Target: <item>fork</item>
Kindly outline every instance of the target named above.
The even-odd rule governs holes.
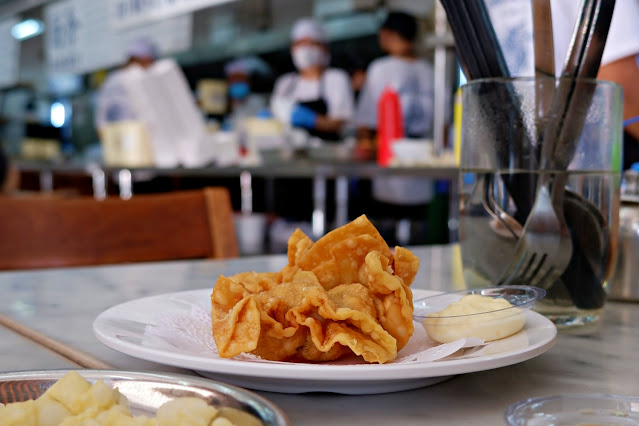
[[[563,212],[563,203],[567,173],[548,173],[541,175],[536,199],[521,236],[515,249],[514,261],[499,285],[507,285],[520,283],[531,285],[545,289],[549,288],[564,271],[568,265],[572,256],[573,248],[570,231],[566,223]]]

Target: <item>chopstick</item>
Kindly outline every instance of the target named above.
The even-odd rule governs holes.
[[[485,4],[482,0],[440,0],[445,10],[455,39],[461,65],[469,79],[474,79],[494,77],[509,77],[509,72],[498,41],[493,29]]]
[[[531,0],[533,20],[533,40],[535,65],[536,91],[535,97],[536,113],[539,119],[551,108],[555,93],[555,77],[554,46],[553,29],[551,7],[551,0]],[[538,144],[535,150],[539,159],[544,145],[545,126],[540,123],[536,123],[536,133]],[[550,81],[544,81],[545,78],[550,78]],[[543,158],[539,161],[543,162]]]
[[[551,8],[551,0],[532,0],[534,53],[535,63],[535,77],[549,77],[554,79],[555,75],[553,30]],[[553,89],[550,93],[554,92],[554,87]]]
[[[473,40],[475,49],[480,52],[485,63],[485,76],[490,77],[511,77],[498,40],[493,28],[488,11],[483,0],[461,0],[462,10],[467,20],[470,24],[469,28],[474,34]]]
[[[9,329],[35,343],[59,355],[83,368],[94,369],[113,369],[112,366],[86,353],[48,336],[9,317],[0,313],[0,325]]]
[[[456,43],[457,52],[464,71],[469,80],[500,77],[509,78],[510,74],[486,7],[483,0],[440,0],[446,12]],[[534,175],[518,174],[502,174],[502,179],[517,208],[515,218],[522,223],[532,208],[531,198],[528,194],[533,186]],[[499,135],[494,128],[492,137],[499,145],[496,149],[496,154],[500,157],[501,165],[507,168],[511,165],[511,154],[518,160],[517,168],[534,169],[538,159],[528,155],[525,147],[530,143],[511,145],[504,135]],[[512,108],[504,110],[502,105],[494,105],[494,97],[482,103],[482,107],[488,111],[487,116],[497,116],[505,110],[511,115],[503,118],[519,129],[523,122],[519,100],[513,88],[504,83],[503,102],[512,105]],[[527,137],[527,132],[521,132],[522,137]],[[500,108],[500,112],[496,111],[495,108]],[[495,110],[493,114],[488,112]]]
[[[447,16],[456,41],[455,45],[460,61],[461,66],[468,79],[481,78],[480,71],[479,73],[480,67],[476,57],[472,53],[470,49],[471,43],[465,32],[461,30],[465,24],[461,16],[459,16],[457,7],[449,2],[451,0],[440,0],[446,12]]]

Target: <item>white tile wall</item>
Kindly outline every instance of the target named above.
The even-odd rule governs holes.
[[[19,21],[13,17],[0,22],[0,88],[12,85],[17,82],[19,69],[19,47],[18,43],[10,34],[11,28]]]

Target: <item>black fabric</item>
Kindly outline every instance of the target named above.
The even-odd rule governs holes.
[[[414,42],[416,39],[418,31],[416,18],[411,15],[403,12],[390,12],[381,27],[381,28],[394,32],[407,41]]]
[[[320,79],[319,96],[320,98],[304,102],[299,102],[299,104],[308,108],[320,115],[326,116],[328,112],[328,104],[325,99],[324,94],[324,73]],[[306,129],[312,137],[314,136],[328,142],[338,142],[341,138],[338,132],[326,132],[313,129]],[[298,78],[294,78],[289,88],[285,91],[289,94],[293,92],[298,82]]]
[[[300,102],[300,105],[304,106],[310,109],[316,113],[320,115],[327,115],[328,107],[326,101],[322,98],[316,100],[304,102]],[[339,133],[322,131],[315,129],[307,129],[307,130],[311,136],[314,136],[328,142],[336,142],[341,139]]]
[[[624,136],[623,157],[623,170],[629,170],[633,163],[639,162],[639,141],[631,136],[628,132],[624,132]]]
[[[273,185],[274,201],[273,212],[278,216],[294,222],[303,221],[308,222],[312,220],[314,205],[313,194],[314,196],[314,185],[312,179],[304,178],[275,178]],[[327,179],[326,186],[325,211],[327,223],[331,223],[334,219],[335,205],[335,183],[333,179]]]
[[[0,188],[2,187],[6,179],[8,172],[8,160],[2,149],[0,147]]]

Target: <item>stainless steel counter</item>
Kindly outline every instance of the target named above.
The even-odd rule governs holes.
[[[57,163],[51,162],[18,161],[15,163],[19,170],[39,174],[41,191],[50,192],[53,188],[53,183],[56,174],[90,176],[93,183],[94,198],[101,199],[107,196],[107,177],[111,176],[118,184],[120,197],[126,199],[133,196],[133,183],[137,176],[158,176],[203,178],[222,177],[239,178],[242,173],[249,173],[252,177],[273,178],[305,178],[313,180],[313,192],[314,214],[308,220],[313,222],[313,229],[318,231],[316,237],[322,236],[326,229],[324,221],[326,214],[326,195],[327,179],[336,179],[335,210],[336,226],[344,225],[348,219],[348,178],[355,177],[367,179],[382,176],[414,176],[453,181],[450,190],[449,218],[457,218],[457,184],[458,170],[456,166],[444,165],[380,168],[374,163],[335,160],[331,162],[307,159],[296,159],[289,161],[275,161],[256,166],[209,167],[191,168],[132,168],[106,167],[100,164],[75,161]],[[450,230],[449,241],[457,241],[457,230],[454,225]]]

